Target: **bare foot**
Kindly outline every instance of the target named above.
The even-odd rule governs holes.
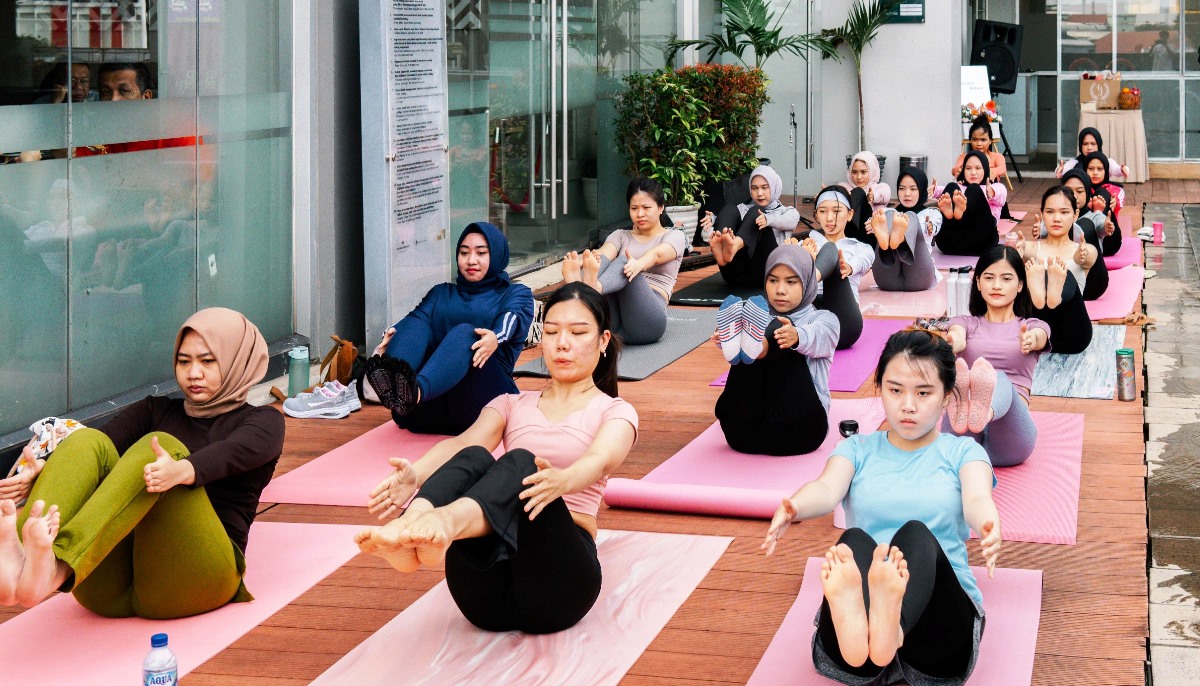
[[[24,559],[24,552],[16,531],[17,509],[11,498],[0,501],[0,605],[9,606],[16,604],[16,591]]]
[[[582,280],[582,260],[576,251],[572,251],[564,255],[562,262],[562,273],[564,283],[570,283]]]
[[[729,260],[726,250],[727,241],[731,240],[731,236],[727,236],[727,231],[714,231],[711,235],[709,241],[710,248],[717,264],[721,266],[728,264]]]
[[[872,216],[869,221],[870,230],[876,238],[876,242],[881,250],[891,249],[890,236],[887,224],[887,219],[884,210],[877,210]],[[896,213],[897,217],[900,214]],[[896,220],[894,215],[893,220]]]
[[[601,265],[600,254],[589,250],[585,250],[582,256],[582,279],[585,284],[591,286],[599,292],[602,292],[598,277]]]
[[[1062,295],[1068,271],[1065,261],[1056,256],[1047,268],[1046,307],[1050,309],[1056,309],[1062,302]]]
[[[740,237],[731,233],[727,238],[726,253],[729,262],[731,261],[739,250],[745,247],[745,241]]]
[[[820,575],[825,597],[830,607],[830,613],[838,641],[838,646],[844,660],[853,667],[863,666],[868,658],[868,619],[863,594],[861,574],[854,560],[852,550],[846,544],[838,544],[826,552]]]
[[[896,211],[892,218],[892,227],[890,233],[890,248],[894,250],[904,243],[909,224],[909,217],[907,212]]]
[[[872,564],[868,572],[868,592],[871,599],[869,618],[869,657],[874,664],[886,666],[892,662],[898,649],[903,643],[903,631],[900,625],[902,602],[909,576],[907,565],[899,548],[881,544],[874,552]]]
[[[402,536],[413,522],[433,508],[428,502],[417,498],[400,517],[380,527],[372,527],[364,529],[357,533],[354,540],[362,552],[375,555],[382,558],[400,572],[409,573],[418,569],[421,564],[414,547],[404,545]]]
[[[963,216],[967,207],[967,200],[964,194],[960,191],[955,191],[953,199],[954,215],[954,219],[962,219]]]
[[[1030,298],[1034,307],[1038,309],[1043,309],[1046,305],[1046,266],[1042,261],[1032,258],[1026,261],[1026,282],[1029,292]]]
[[[953,213],[953,205],[952,198],[950,193],[944,193],[940,196],[937,204],[938,208],[945,218],[950,219],[954,218]]]
[[[429,566],[438,565],[442,563],[449,545],[454,541],[450,531],[450,524],[442,511],[434,509],[416,518],[401,536],[402,541],[415,549],[417,557],[421,564]]]
[[[53,593],[66,579],[67,566],[57,559],[53,552],[53,544],[59,529],[60,516],[56,504],[46,509],[44,501],[38,500],[31,506],[30,514],[22,530],[22,537],[25,555],[16,592],[17,602],[26,607],[33,607]]]

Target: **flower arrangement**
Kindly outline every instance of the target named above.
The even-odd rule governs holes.
[[[993,100],[989,100],[981,106],[977,106],[972,103],[968,103],[962,106],[961,111],[961,121],[965,123],[970,123],[976,118],[981,115],[986,115],[990,122],[1001,123],[1002,119],[998,112],[997,105]]]

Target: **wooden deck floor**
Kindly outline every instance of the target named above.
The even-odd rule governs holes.
[[[1147,537],[1142,403],[1034,397],[1031,409],[1085,414],[1085,432],[1077,546],[1006,542],[1000,566],[1044,570],[1044,591],[1033,683],[1038,684],[1142,685],[1148,628],[1146,557]],[[777,555],[766,559],[757,550],[767,527],[763,521],[602,509],[599,521],[604,528],[734,536],[733,544],[629,672],[622,684],[645,686],[745,684],[798,592],[805,558],[819,554],[839,536],[829,517],[794,526]],[[185,678],[185,684],[306,684],[441,580],[438,570],[400,576],[375,558],[359,556]],[[680,449],[713,421],[712,409],[720,389],[707,386],[725,364],[716,349],[704,345],[645,381],[621,384],[620,394],[636,406],[642,419],[639,442],[617,475],[638,478]],[[288,437],[278,473],[288,471],[388,419],[379,407],[369,407],[347,419],[331,423],[288,419]],[[370,524],[374,520],[359,508],[278,505],[265,507],[259,520]],[[1132,186],[1127,190],[1129,212],[1140,211],[1142,202],[1177,202],[1200,199],[1200,181],[1168,181]],[[1012,194],[1012,209],[1032,211],[1050,180],[1029,180]],[[1126,342],[1141,359],[1141,330],[1129,327]],[[714,271],[712,267],[681,275],[679,288]],[[521,388],[538,389],[545,381],[522,378]],[[834,393],[839,398],[871,394],[866,386],[853,394]],[[397,660],[403,660],[403,647],[397,646]]]

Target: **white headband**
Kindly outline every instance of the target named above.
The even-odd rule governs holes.
[[[831,190],[827,190],[818,195],[815,205],[818,206],[822,203],[828,200],[833,200],[843,205],[848,209],[851,207],[848,201],[843,194]]]

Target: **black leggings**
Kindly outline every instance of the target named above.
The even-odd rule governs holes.
[[[590,534],[575,524],[562,498],[554,500],[531,522],[518,495],[524,488],[521,480],[537,471],[533,454],[526,450],[511,450],[496,461],[487,449],[475,445],[462,450],[426,480],[417,495],[440,508],[464,496],[478,503],[494,532],[480,538],[456,540],[449,547],[445,561],[447,588],[465,617],[484,631],[520,631],[534,635],[565,630],[580,621],[594,605],[601,589],[601,571],[596,545]]]
[[[1095,300],[1105,293],[1109,284],[1109,274],[1103,258],[1103,251],[1101,247],[1099,236],[1102,227],[1097,228],[1089,219],[1082,218],[1077,221],[1075,228],[1082,230],[1086,242],[1096,249],[1098,257],[1096,261],[1088,271],[1083,291],[1083,297],[1085,301]]]
[[[875,235],[867,229],[873,213],[873,206],[868,202],[865,190],[859,187],[855,187],[849,191],[852,217],[845,229],[846,236],[856,239],[873,247],[877,244]]]
[[[900,621],[905,640],[897,652],[897,659],[909,668],[927,676],[965,680],[974,658],[974,624],[978,614],[975,605],[961,585],[952,566],[934,535],[922,521],[910,520],[897,531],[889,544],[901,550],[908,565],[909,577],[903,597]],[[836,679],[835,675],[821,671],[822,663],[854,676],[868,678],[878,675],[888,665],[875,665],[869,661],[860,667],[852,667],[842,659],[827,600],[823,600],[813,645],[814,661],[819,672]],[[869,610],[868,572],[877,543],[863,529],[851,528],[844,532],[838,542],[846,544],[853,552],[855,562],[861,573],[864,599]]]
[[[756,222],[760,212],[752,206],[743,219],[736,204],[730,204],[725,206],[717,216],[714,225],[714,232],[729,228],[744,241],[744,247],[737,252],[729,263],[718,268],[725,282],[730,286],[761,289],[765,281],[765,267],[768,256],[778,246],[773,229],[769,227],[759,229]]]
[[[960,191],[966,196],[967,206],[962,218],[944,217],[942,227],[933,241],[941,252],[947,255],[979,256],[988,248],[998,244],[997,221],[991,211],[984,189],[979,184],[971,184],[963,188],[952,182],[945,187],[943,193],[952,195],[954,191]]]
[[[1084,298],[1073,275],[1068,272],[1064,286],[1060,305],[1053,309],[1045,308],[1035,308],[1033,312],[1035,317],[1044,321],[1049,325],[1051,333],[1049,340],[1051,353],[1076,354],[1084,351],[1091,342],[1093,331],[1091,320],[1087,311]]]
[[[840,262],[837,258],[837,245],[830,242],[822,245],[815,264],[821,276],[822,292],[813,303],[816,308],[830,312],[839,319],[840,333],[836,349],[841,350],[851,347],[860,338],[863,327],[863,317],[851,282],[841,274]]]
[[[773,333],[782,326],[776,319],[766,329],[765,348],[767,352],[764,357],[749,364],[732,365],[726,384],[715,406],[715,413],[729,446],[740,453],[779,456],[799,455],[813,452],[823,443],[828,431],[828,418],[813,381],[806,356],[792,349],[781,349],[775,342]]]

